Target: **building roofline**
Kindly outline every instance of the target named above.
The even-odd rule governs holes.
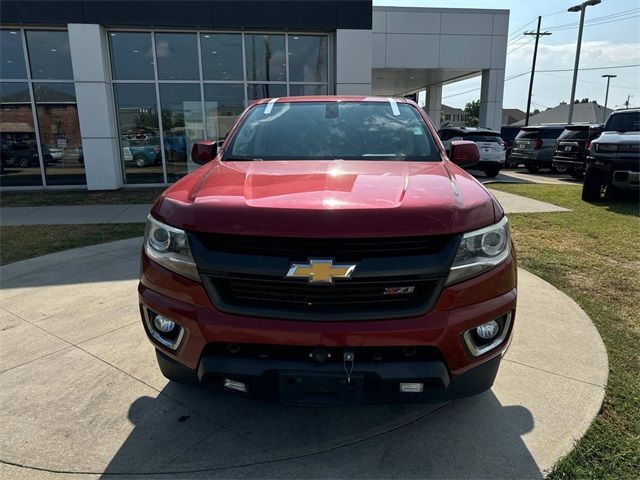
[[[423,12],[428,11],[434,13],[459,13],[482,14],[499,14],[510,15],[510,9],[490,9],[468,8],[457,8],[435,7],[409,7],[387,6],[373,6],[373,12],[380,11],[407,12]]]

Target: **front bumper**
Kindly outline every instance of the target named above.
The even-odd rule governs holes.
[[[512,321],[503,342],[487,353],[473,357],[463,339],[463,333],[473,327],[511,313],[513,321],[516,305],[516,266],[513,258],[496,268],[480,276],[444,289],[433,308],[426,314],[417,317],[368,321],[315,322],[264,318],[225,313],[215,309],[202,285],[174,274],[151,261],[143,254],[139,298],[142,306],[173,320],[185,330],[177,350],[172,351],[150,338],[160,353],[158,357],[196,374],[201,383],[219,385],[223,379],[245,380],[249,386],[248,395],[272,401],[295,404],[318,403],[357,403],[437,401],[480,392],[491,387],[502,354],[509,345],[513,326]],[[240,358],[212,354],[209,348],[213,343],[263,345],[312,349],[319,346],[331,349],[420,346],[432,348],[438,355],[424,359],[372,363],[356,355],[353,372],[355,387],[339,383],[347,378],[342,363],[319,363],[311,361],[286,359]],[[401,394],[397,386],[400,381],[422,382],[426,386],[423,394]]]
[[[267,361],[252,359],[233,359],[204,355],[195,373],[202,384],[224,392],[224,379],[230,379],[248,386],[244,395],[261,400],[288,405],[320,405],[331,404],[350,405],[384,403],[415,403],[443,401],[480,393],[491,388],[497,373],[501,359],[499,355],[452,379],[443,361],[390,362],[357,362],[347,381],[346,372],[335,364],[311,364],[307,362],[285,361]],[[414,393],[400,392],[399,382],[423,382],[424,392]],[[158,362],[165,363],[164,368],[179,368],[171,358],[159,351]]]

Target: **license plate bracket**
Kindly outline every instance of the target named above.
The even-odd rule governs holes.
[[[347,383],[347,374],[327,373],[283,372],[278,375],[279,390],[282,403],[288,405],[356,405],[362,403],[364,390],[364,375],[356,374],[351,375],[351,382]]]

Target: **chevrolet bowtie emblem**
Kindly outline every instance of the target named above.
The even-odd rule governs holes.
[[[308,263],[304,264],[296,263],[292,263],[286,276],[288,278],[304,278],[308,279],[309,283],[317,283],[332,284],[334,278],[350,278],[356,267],[356,264],[333,264],[333,260],[317,259],[310,259]]]

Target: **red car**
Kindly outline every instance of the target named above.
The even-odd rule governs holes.
[[[363,403],[435,401],[478,393],[491,387],[513,331],[517,295],[516,260],[504,211],[494,197],[461,167],[478,161],[478,149],[472,141],[453,142],[449,160],[427,115],[413,102],[399,98],[341,96],[269,98],[250,105],[237,121],[222,145],[206,140],[193,146],[192,159],[203,166],[174,184],[157,201],[149,215],[143,251],[139,299],[144,328],[155,348],[160,369],[169,380],[215,386],[266,400],[288,404]]]

